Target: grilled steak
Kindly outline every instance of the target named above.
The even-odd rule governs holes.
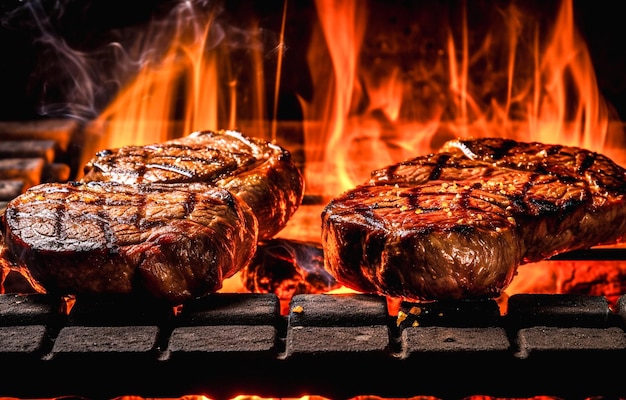
[[[303,177],[291,158],[290,153],[278,145],[258,139],[247,137],[236,131],[222,130],[220,131],[199,131],[182,138],[146,146],[129,146],[97,152],[99,153],[87,163],[82,181],[114,181],[124,183],[169,183],[206,182],[229,190],[245,201],[252,209],[259,222],[259,240],[269,239],[281,230],[300,205],[304,194],[304,182]]]
[[[415,158],[374,171],[368,182],[344,193],[329,203],[322,212],[322,243],[325,255],[325,266],[341,283],[356,290],[418,300],[453,299],[495,297],[510,284],[519,265],[544,259],[561,252],[623,241],[626,235],[626,171],[603,155],[575,147],[520,142],[503,139],[451,140],[437,153]]]
[[[225,189],[202,183],[176,184],[125,184],[109,182],[89,182],[91,183],[43,184],[32,188],[8,204],[2,219],[3,231],[9,256],[26,265],[33,276],[51,293],[148,293],[155,297],[175,304],[216,291],[221,287],[223,280],[246,266],[254,254],[257,240],[257,221],[247,204]]]

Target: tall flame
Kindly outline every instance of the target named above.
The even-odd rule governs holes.
[[[488,27],[480,26],[475,14],[469,15],[468,5],[461,1],[458,14],[429,12],[425,7],[412,9],[416,20],[407,22],[409,40],[430,42],[438,33],[427,33],[434,23],[445,25],[445,40],[437,45],[435,56],[426,53],[406,54],[403,45],[407,39],[389,34],[376,36],[374,21],[386,18],[379,10],[369,10],[373,17],[368,21],[362,2],[337,2],[317,0],[320,33],[311,42],[309,58],[316,89],[320,89],[312,101],[303,103],[307,120],[307,160],[319,161],[318,176],[327,177],[314,183],[325,186],[321,192],[333,195],[367,179],[370,169],[435,150],[443,141],[452,137],[484,137],[491,136],[574,145],[602,152],[622,163],[625,157],[614,144],[622,141],[621,127],[611,126],[609,108],[599,91],[591,59],[585,43],[576,30],[572,0],[563,0],[548,31],[533,14],[512,2],[490,16]],[[378,39],[380,55],[372,59],[366,51]],[[322,40],[327,49],[328,62],[320,59],[326,55],[320,48]],[[443,20],[450,14],[450,21]]]
[[[313,0],[305,6],[285,0],[264,4],[282,17],[269,25],[261,12],[247,12],[238,3],[179,0],[162,5],[151,19],[107,36],[93,52],[74,47],[57,31],[51,12],[64,15],[68,0],[49,10],[37,1],[26,4],[42,37],[36,40],[56,61],[52,65],[42,64],[40,74],[47,74],[41,91],[51,97],[66,93],[66,101],[43,99],[42,113],[58,113],[90,120],[84,158],[90,158],[94,150],[132,144],[139,145],[179,137],[201,129],[240,129],[249,135],[289,143],[300,142],[278,124],[285,108],[299,108],[301,115],[294,116],[302,125],[307,191],[330,197],[369,178],[370,170],[435,150],[448,138],[494,136],[579,146],[604,153],[621,164],[626,160],[623,128],[600,92],[588,48],[576,26],[573,0],[563,0],[559,3],[450,1],[444,2],[401,2]],[[278,102],[286,82],[302,79],[298,75],[308,76],[312,90],[292,88],[296,105]],[[297,12],[305,7],[315,7],[303,13],[311,33],[303,41]],[[292,61],[302,58],[306,66]]]
[[[250,126],[249,135],[268,138],[268,124],[265,106],[264,77],[262,65],[264,45],[261,41],[261,28],[253,23],[244,32],[222,24],[219,19],[221,7],[208,7],[202,2],[180,1],[172,10],[165,19],[152,21],[140,34],[144,37],[136,42],[135,48],[123,50],[137,55],[137,62],[140,66],[136,76],[127,83],[108,106],[91,124],[91,132],[97,135],[96,148],[113,148],[131,144],[140,145],[163,141],[182,136],[201,129],[235,129],[245,121],[255,121],[256,125]],[[245,47],[247,56],[243,60],[236,52],[238,46]],[[244,68],[256,72],[245,75],[246,81],[242,82],[240,70]],[[246,101],[243,106],[237,104],[244,96]],[[238,115],[244,106],[243,115]]]
[[[296,31],[288,14],[298,3],[281,2],[282,19],[272,40],[260,19],[230,19],[219,2],[178,0],[166,15],[134,29],[134,40],[108,43],[106,53],[114,57],[99,69],[94,64],[103,59],[72,48],[63,38],[56,37],[51,22],[35,1],[28,3],[42,32],[41,42],[55,48],[58,59],[65,61],[68,75],[58,80],[72,82],[77,90],[68,90],[68,107],[49,103],[45,111],[63,110],[66,115],[75,109],[97,111],[89,126],[84,157],[90,158],[94,150],[164,141],[202,129],[239,129],[251,136],[275,140],[282,144],[297,142],[288,129],[281,133],[279,92],[283,89],[286,75],[308,74],[313,92],[294,96],[302,114],[304,170],[307,192],[329,198],[368,179],[371,170],[436,150],[445,140],[460,137],[502,137],[578,146],[603,153],[622,165],[626,164],[626,139],[620,121],[599,90],[590,53],[575,24],[573,0],[565,0],[537,10],[522,2],[467,2],[463,0],[444,2],[398,2],[313,0],[315,14],[306,22],[312,26],[304,52],[306,71],[286,71],[283,64],[301,53],[285,44],[302,42],[288,33]],[[121,88],[104,107],[96,107],[97,91],[111,82]],[[320,216],[317,212],[305,228],[316,239]],[[120,75],[95,73],[112,64]],[[0,283],[6,276],[7,266],[1,268]]]

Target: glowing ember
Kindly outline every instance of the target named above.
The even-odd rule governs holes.
[[[11,262],[5,255],[6,249],[1,233],[0,236],[0,293],[5,293],[9,292],[14,293],[36,293],[45,294],[46,290],[32,277],[28,269],[24,266]],[[9,286],[7,283],[10,276],[12,280]],[[10,288],[7,290],[6,286]]]
[[[324,259],[322,247],[318,244],[284,239],[275,239],[259,244],[256,253],[250,265],[245,268],[241,274],[245,286],[249,291],[257,293],[275,293],[280,301],[282,315],[287,315],[289,311],[289,304],[293,295],[308,293],[325,293],[341,287],[329,273],[323,269]]]
[[[61,309],[59,310],[62,314],[67,315],[69,315],[76,302],[76,296],[74,295],[69,295],[67,296],[63,296],[60,305]]]
[[[563,293],[598,296],[605,296],[611,308],[615,307],[619,297],[626,292],[626,260],[552,260],[523,265],[518,268],[517,275],[499,300],[502,313],[506,313],[506,299],[511,295],[518,293],[540,294]]]

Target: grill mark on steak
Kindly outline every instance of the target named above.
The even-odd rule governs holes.
[[[217,132],[209,131],[199,131],[185,137],[164,142],[143,146],[128,146],[99,152],[86,164],[81,181],[111,181],[125,183],[175,183],[204,182],[227,189],[242,199],[251,207],[259,222],[259,239],[263,240],[271,238],[282,229],[301,204],[304,194],[304,178],[294,163],[289,152],[276,144],[258,139],[246,137],[239,132],[222,130]]]
[[[85,168],[86,175],[82,180],[113,180],[125,183],[159,182],[168,183],[216,181],[232,174],[234,169],[241,173],[249,169],[256,160],[249,155],[221,150],[202,146],[191,146],[173,142],[166,142],[143,146],[126,146],[97,153],[95,158],[90,161]],[[97,179],[91,177],[97,175]]]
[[[7,257],[27,266],[33,276],[51,293],[112,293],[147,292],[158,299],[178,303],[216,291],[221,287],[222,281],[243,268],[250,262],[258,240],[270,238],[283,228],[301,203],[304,195],[304,179],[292,160],[289,152],[276,144],[247,137],[236,131],[200,131],[176,140],[145,146],[130,146],[99,151],[85,168],[85,174],[80,182],[41,185],[14,199],[6,208],[1,221]]]
[[[622,242],[626,234],[626,171],[603,155],[574,147],[488,138],[487,139],[447,141],[440,152],[415,158],[374,171],[369,181],[332,200],[322,211],[322,242],[326,258],[326,266],[340,283],[357,290],[421,300],[497,296],[510,282],[520,264],[542,260],[560,252]]]
[[[584,154],[584,158],[582,162],[580,164],[578,171],[579,175],[584,173],[592,167],[596,160],[596,154],[592,153],[587,153],[589,154]]]
[[[35,279],[52,293],[149,293],[155,298],[176,304],[219,290],[223,280],[247,265],[255,252],[258,232],[257,220],[248,205],[227,190],[202,183],[174,184],[124,184],[112,182],[86,182],[88,183],[44,184],[32,188],[8,204],[2,219],[3,233],[9,256],[26,265]]]
[[[558,145],[547,145],[536,142],[518,142],[507,139],[494,139],[488,138],[477,140],[456,140],[446,143],[441,151],[462,151],[468,160],[490,162],[494,161],[493,165],[499,168],[503,167],[515,170],[523,170],[552,175],[564,182],[571,182],[584,180],[591,186],[590,190],[596,190],[593,186],[603,189],[624,194],[626,190],[623,184],[624,180],[624,169],[602,154],[577,147]],[[511,147],[512,143],[517,145]],[[498,157],[493,154],[502,155]]]
[[[442,156],[444,157],[439,157],[435,166],[429,176],[429,180],[438,180],[442,172],[443,166],[447,164],[449,162],[450,158],[446,156]]]

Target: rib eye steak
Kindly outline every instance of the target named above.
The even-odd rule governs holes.
[[[8,203],[2,219],[2,229],[8,254],[26,265],[35,279],[51,293],[65,294],[72,293],[147,293],[156,298],[175,304],[216,291],[221,288],[222,281],[246,266],[256,251],[257,233],[257,221],[249,206],[228,190],[204,183],[170,184],[125,184],[113,182],[75,182],[65,184],[49,183],[38,185]]]
[[[206,182],[229,190],[245,201],[252,209],[259,222],[259,240],[269,239],[282,230],[300,205],[304,194],[304,179],[287,150],[271,142],[245,136],[239,132],[231,130],[207,131],[195,132],[185,137],[145,146],[128,146],[100,151],[87,164],[81,181],[112,181],[124,183],[173,183]]]
[[[417,300],[480,298],[496,297],[510,284],[519,265],[544,259],[561,252],[624,241],[626,234],[626,170],[601,154],[574,147],[492,138],[469,140],[455,140],[446,143],[439,152],[415,158],[374,171],[369,181],[333,199],[322,211],[322,244],[325,256],[325,266],[339,282],[355,290]]]

